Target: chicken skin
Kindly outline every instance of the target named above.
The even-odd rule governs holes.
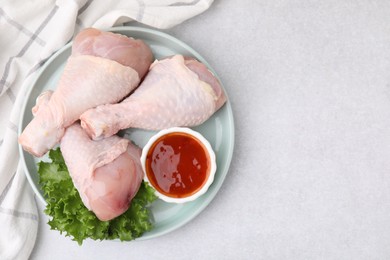
[[[216,77],[209,71],[205,65],[193,59],[183,57],[182,55],[176,55],[153,63],[141,85],[127,98],[120,103],[102,105],[87,111],[80,116],[81,124],[92,139],[98,140],[102,138],[110,136],[122,129],[129,128],[139,128],[151,130],[158,130],[170,127],[179,126],[195,126],[204,122],[222,106],[226,101],[226,97],[220,84]]]
[[[94,29],[86,29],[76,36],[72,49],[72,54],[69,58],[54,93],[45,93],[37,101],[37,105],[32,110],[34,117],[19,137],[19,142],[25,150],[35,156],[40,157],[59,142],[67,127],[79,119],[80,115],[87,110],[103,104],[115,103],[121,100],[137,87],[141,79],[147,71],[152,61],[152,53],[150,49],[144,42],[125,37],[125,36],[108,32],[104,32]]]
[[[65,129],[65,133],[62,138],[60,148],[71,177],[74,184],[79,193],[84,204],[88,209],[93,211],[100,220],[105,221],[112,219],[122,214],[127,210],[132,199],[136,194],[139,188],[143,178],[143,172],[140,161],[141,152],[140,148],[132,144],[129,140],[114,136],[98,141],[92,141],[77,122]]]

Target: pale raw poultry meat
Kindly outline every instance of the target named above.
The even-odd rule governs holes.
[[[82,114],[80,118],[82,127],[86,130],[90,137],[96,140],[113,135],[121,129],[130,128],[139,128],[151,130],[157,130],[177,126],[195,126],[204,122],[220,108],[226,101],[226,97],[222,88],[217,78],[209,71],[205,65],[191,58],[185,58],[181,55],[177,55],[158,61],[154,62],[144,80],[136,90],[127,98],[120,103],[103,105],[97,107],[89,110]]]
[[[61,151],[73,182],[84,204],[88,209],[93,211],[100,220],[105,221],[115,218],[125,212],[128,208],[131,201],[137,192],[143,179],[143,171],[140,163],[141,149],[130,142],[129,140],[121,138],[115,135],[99,141],[92,141],[77,122],[67,128],[61,142]]]
[[[47,92],[37,100],[37,106],[33,108],[34,117],[19,137],[19,142],[24,149],[35,156],[40,157],[59,142],[64,133],[66,127],[78,120],[80,115],[88,109],[104,104],[116,103],[129,94],[138,84],[147,71],[152,61],[153,57],[151,50],[143,41],[134,39],[121,35],[90,28],[81,32],[76,36],[72,48],[72,53],[67,62],[56,89],[53,93]]]

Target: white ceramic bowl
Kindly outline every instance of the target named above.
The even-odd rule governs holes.
[[[145,174],[144,180],[150,184],[155,190],[156,195],[161,199],[166,202],[175,203],[183,203],[195,200],[196,199],[206,192],[213,181],[217,166],[215,154],[210,144],[200,133],[193,130],[189,128],[181,127],[174,127],[166,129],[160,131],[156,134],[151,137],[144,147],[142,151],[141,158],[141,162],[143,170]],[[174,133],[184,133],[191,136],[197,140],[202,144],[209,159],[209,171],[206,175],[207,177],[202,186],[194,193],[186,197],[182,197],[178,198],[167,195],[160,193],[156,187],[154,187],[153,183],[149,180],[147,171],[146,162],[147,156],[154,143],[164,136],[168,135],[172,135]]]

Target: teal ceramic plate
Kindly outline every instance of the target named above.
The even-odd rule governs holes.
[[[202,125],[192,128],[201,133],[209,140],[216,154],[217,164],[217,170],[214,182],[206,193],[196,200],[185,204],[172,204],[157,200],[151,206],[152,215],[155,227],[137,240],[151,239],[162,235],[172,231],[182,226],[187,223],[200,213],[213,199],[220,188],[227,174],[232,157],[234,145],[234,124],[231,106],[229,100],[226,104]],[[194,57],[205,64],[216,75],[214,71],[203,57],[185,43],[167,34],[154,30],[135,27],[115,27],[111,31],[143,40],[148,43],[157,59],[176,54],[181,54]],[[28,94],[22,109],[23,112],[19,126],[19,135],[32,118],[31,109],[35,105],[35,101],[39,94],[45,90],[54,88],[63,70],[65,63],[71,52],[71,43],[69,43],[50,58],[43,67]],[[42,191],[38,183],[37,162],[45,158],[35,158],[25,151],[19,146],[20,155],[24,165],[27,178],[37,196],[42,203],[46,204]],[[155,132],[136,129],[128,129],[121,133],[142,148],[147,141]]]

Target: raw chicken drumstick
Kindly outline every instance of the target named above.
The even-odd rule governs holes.
[[[175,55],[175,56],[158,61],[152,64],[147,75],[139,87],[127,98],[120,103],[103,105],[87,111],[81,115],[81,125],[93,139],[97,140],[114,134],[122,129],[129,128],[139,128],[153,130],[157,130],[175,126],[194,126],[203,123],[225,103],[226,97],[221,86],[215,76],[209,71],[205,65],[193,59],[185,58],[181,55]]]
[[[72,48],[72,53],[67,62],[56,89],[53,93],[47,92],[37,99],[37,104],[33,109],[34,117],[19,137],[19,142],[24,149],[35,156],[42,156],[59,142],[64,133],[66,127],[78,120],[80,115],[88,109],[95,107],[99,105],[118,102],[130,93],[138,84],[147,71],[152,61],[152,53],[150,49],[143,41],[134,39],[121,35],[90,28],[81,32],[76,36]]]
[[[61,142],[61,151],[73,182],[84,204],[88,209],[93,211],[98,218],[103,221],[112,219],[122,214],[127,210],[132,199],[138,191],[143,178],[143,173],[140,162],[141,149],[129,142],[129,140],[114,136],[98,141],[92,141],[77,122],[67,128]]]

